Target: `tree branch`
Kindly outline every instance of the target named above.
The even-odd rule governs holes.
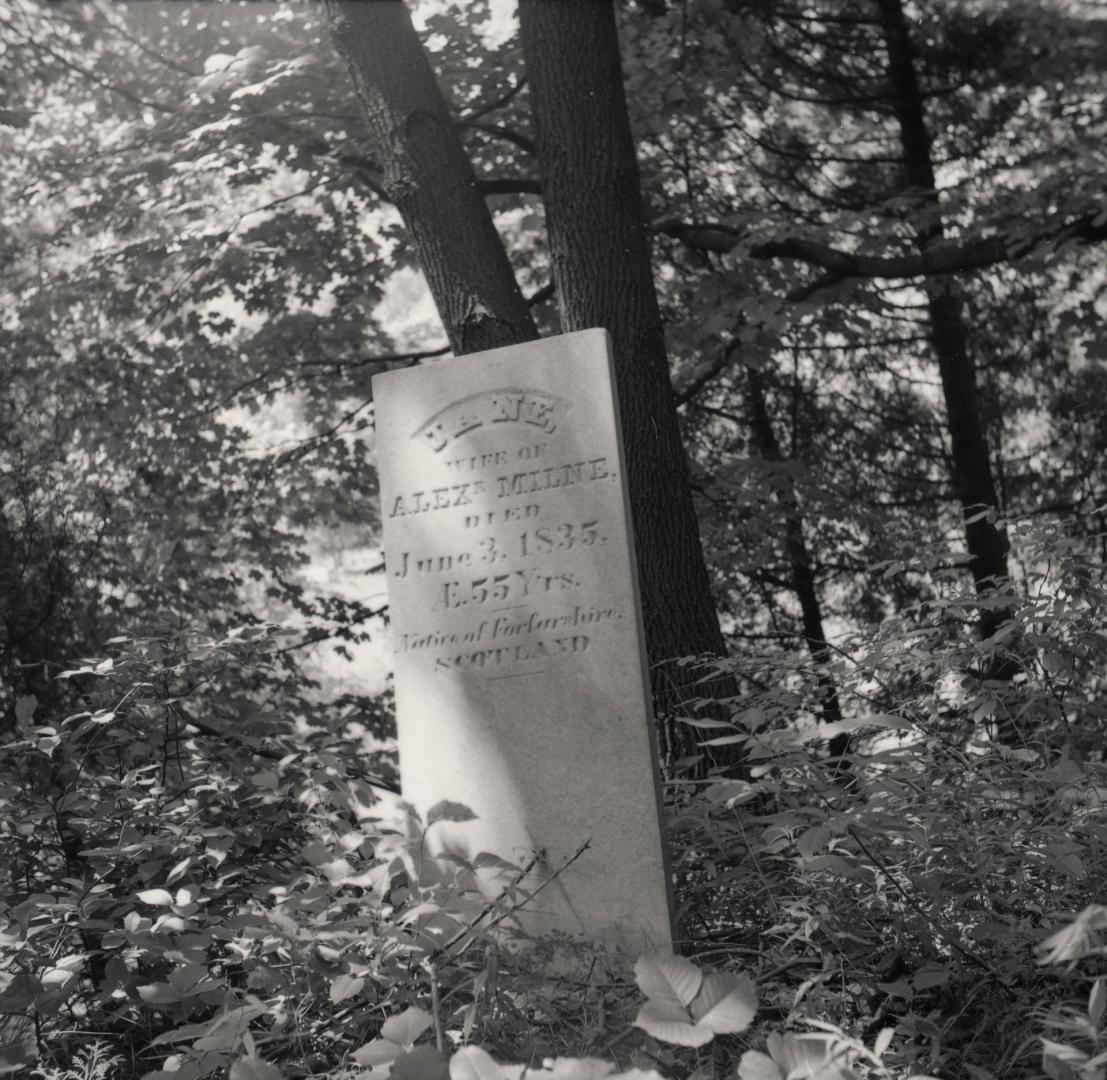
[[[542,191],[540,182],[536,177],[497,177],[477,180],[477,188],[482,195],[518,194],[526,194],[541,195]]]
[[[690,400],[711,381],[729,367],[741,342],[740,338],[735,337],[714,355],[703,359],[678,371],[672,381],[674,399],[678,407],[684,405]]]
[[[1014,261],[1035,254],[1051,253],[1068,243],[1092,244],[1107,241],[1107,209],[1095,207],[1073,219],[1060,215],[1031,229],[1023,236],[1000,235],[969,240],[957,245],[938,245],[924,252],[887,256],[850,252],[801,237],[787,237],[754,244],[748,250],[755,259],[788,259],[821,267],[838,278],[881,278],[900,279],[956,273]],[[671,236],[698,250],[722,254],[735,250],[746,238],[744,231],[721,224],[690,224],[668,219],[660,219],[651,225],[654,233]]]
[[[527,136],[506,126],[482,122],[461,120],[457,123],[460,128],[478,131],[510,143],[532,156],[536,155],[535,143]]]

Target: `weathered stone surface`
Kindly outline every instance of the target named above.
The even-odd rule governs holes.
[[[591,330],[377,376],[374,380],[377,440],[404,797],[423,813],[443,799],[465,804],[479,816],[472,822],[435,825],[444,843],[469,855],[489,850],[519,866],[533,862],[526,888],[548,882],[525,909],[524,925],[534,933],[552,929],[597,936],[637,949],[670,943],[669,881],[662,837],[648,683],[608,338],[603,330]],[[562,874],[557,871],[587,842],[589,846]]]

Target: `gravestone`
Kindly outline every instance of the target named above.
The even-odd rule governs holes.
[[[520,888],[535,894],[519,917],[532,934],[554,930],[600,938],[635,950],[671,944],[670,887],[663,837],[648,677],[609,339],[605,330],[590,330],[379,375],[373,381],[403,796],[423,814],[442,800],[464,804],[478,816],[472,822],[438,822],[430,834],[469,859],[486,850],[528,871]]]

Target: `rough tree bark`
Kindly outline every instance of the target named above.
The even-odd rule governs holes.
[[[426,55],[403,0],[325,0],[333,38],[339,53],[345,58],[372,138],[373,152],[382,173],[382,188],[403,217],[454,353],[468,353],[537,339],[537,332]]]
[[[610,0],[520,0],[519,15],[541,176],[550,251],[565,331],[603,325],[612,334],[648,644],[653,664],[692,654],[726,654],[708,581],[670,379],[666,345],[653,282],[646,224],[643,218],[636,156],[626,108],[614,11]],[[661,694],[666,682],[679,697],[680,673],[668,665],[661,667],[655,689]]]
[[[971,571],[978,595],[986,595],[1008,575],[1006,534],[988,518],[1000,506],[991,466],[974,362],[969,349],[961,299],[955,278],[927,278],[925,284],[932,346],[938,364],[950,436],[952,478],[961,507]],[[886,71],[903,154],[905,182],[918,193],[923,208],[916,226],[916,243],[923,255],[944,243],[945,231],[933,166],[932,142],[926,121],[923,96],[917,75],[914,49],[901,0],[877,0],[887,55]],[[1008,612],[984,607],[980,617],[981,636],[989,638],[1010,617]]]

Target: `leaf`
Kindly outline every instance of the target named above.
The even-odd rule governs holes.
[[[1047,1055],[1057,1060],[1076,1066],[1080,1066],[1088,1060],[1088,1056],[1084,1051],[1066,1044],[1042,1038],[1043,1056]]]
[[[479,852],[473,860],[472,865],[474,869],[494,868],[509,871],[515,873],[519,872],[520,867],[501,857],[492,853],[486,852]]]
[[[85,954],[75,953],[67,956],[57,961],[45,970],[40,977],[41,985],[47,990],[62,989],[71,983],[84,966],[87,958]]]
[[[439,821],[462,822],[474,820],[478,817],[471,809],[461,803],[443,800],[434,805],[427,813],[427,828]]]
[[[352,1057],[356,1063],[368,1067],[373,1067],[394,1061],[399,1054],[403,1052],[403,1047],[388,1040],[377,1038],[353,1051]]]
[[[738,1066],[738,1074],[739,1080],[784,1080],[781,1071],[775,1062],[767,1055],[758,1051],[749,1050],[743,1053]]]
[[[175,903],[173,897],[167,890],[156,888],[142,891],[137,894],[138,899],[144,903],[153,906],[171,906]]]
[[[560,1057],[543,1063],[545,1067],[540,1070],[530,1069],[526,1075],[526,1080],[565,1080],[618,1080],[613,1074],[615,1065],[598,1058],[576,1058]]]
[[[895,1027],[886,1027],[880,1031],[875,1041],[873,1051],[876,1056],[880,1057],[886,1052],[890,1045],[895,1032]]]
[[[824,826],[819,825],[807,830],[797,839],[796,846],[799,853],[805,860],[812,858],[818,850],[822,848],[828,841],[830,837],[829,830]]]
[[[995,1073],[989,1069],[985,1069],[978,1065],[972,1065],[966,1060],[963,1064],[964,1070],[975,1080],[995,1080]],[[907,1080],[928,1080],[928,1078],[916,1076],[910,1076]]]
[[[29,975],[20,973],[16,975],[0,993],[0,1012],[9,1013],[21,1012],[33,1005],[41,989],[41,985],[37,979]]]
[[[193,858],[192,856],[188,856],[173,866],[167,875],[166,882],[168,884],[172,883],[184,874],[191,865]]]
[[[703,1046],[714,1038],[714,1034],[709,1028],[693,1024],[685,1011],[675,1003],[665,1003],[650,999],[641,1007],[633,1023],[655,1038],[674,1045],[693,1047]]]
[[[916,992],[938,986],[944,986],[949,982],[950,972],[948,968],[924,968],[913,974],[910,981]]]
[[[635,977],[640,990],[653,1002],[661,1003],[670,1002],[686,1008],[699,991],[704,979],[702,970],[686,958],[670,954],[647,953],[641,956],[635,965]]]
[[[203,1035],[208,1030],[209,1024],[200,1023],[187,1025],[162,1033],[151,1040],[148,1045],[152,1047],[156,1046],[169,1045],[176,1042],[191,1041]]]
[[[734,730],[734,725],[727,721],[711,719],[705,719],[685,717],[675,717],[676,721],[691,726],[695,728],[708,730],[713,729],[719,729]]]
[[[34,1043],[22,1042],[10,1042],[0,1047],[0,1074],[15,1072],[21,1075],[28,1075],[23,1071],[25,1067],[35,1062],[38,1057],[38,1051]]]
[[[176,1003],[182,1000],[181,995],[177,988],[165,982],[137,986],[137,991],[142,1000],[149,1004],[163,1004]]]
[[[389,1018],[384,1022],[380,1033],[382,1037],[400,1045],[409,1045],[415,1042],[419,1036],[433,1024],[433,1017],[424,1010],[414,1006],[406,1009],[403,1013]]]
[[[1044,1073],[1052,1080],[1076,1080],[1076,1074],[1073,1068],[1066,1063],[1043,1051],[1041,1066]]]
[[[76,979],[78,973],[58,967],[49,967],[40,975],[41,986],[46,990],[56,990],[63,989]]]
[[[987,1069],[970,1063],[963,1063],[963,1067],[968,1074],[975,1080],[996,1080],[994,1073]],[[929,1080],[927,1078],[916,1075],[912,1075],[908,1080]]]
[[[434,1047],[424,1046],[416,1048],[396,1059],[389,1074],[389,1080],[451,1080],[450,1064],[446,1056]]]
[[[700,994],[694,1002],[692,1008],[697,1024],[716,1034],[731,1034],[744,1031],[752,1021],[757,1011],[757,990],[753,981],[746,976],[734,973],[715,973],[705,977]]]
[[[525,1066],[502,1066],[496,1063],[487,1052],[477,1046],[463,1047],[453,1055],[449,1063],[449,1080],[521,1080],[525,1072]]]
[[[355,978],[345,974],[341,974],[332,981],[330,989],[330,1000],[332,1004],[337,1004],[359,994],[363,988],[365,980],[361,978]]]
[[[826,1034],[816,1033],[797,1035],[772,1033],[767,1040],[770,1055],[778,1064],[782,1073],[791,1080],[846,1080],[852,1076],[845,1059],[831,1056],[832,1037]]]
[[[229,1080],[283,1080],[283,1075],[278,1067],[255,1056],[241,1056],[231,1066],[229,1072]]]
[[[1088,1015],[1094,1026],[1098,1028],[1101,1026],[1107,1004],[1107,978],[1101,977],[1096,980],[1089,995],[1088,1010]]]
[[[698,745],[705,747],[713,747],[731,745],[743,743],[749,741],[749,736],[744,734],[739,735],[725,736],[702,741]]]
[[[37,698],[33,695],[27,695],[17,698],[14,708],[16,718],[18,725],[24,725],[29,724],[32,719],[38,703]]]
[[[87,955],[82,953],[73,953],[57,961],[54,966],[57,968],[70,971],[78,971],[82,969],[87,959]]]

